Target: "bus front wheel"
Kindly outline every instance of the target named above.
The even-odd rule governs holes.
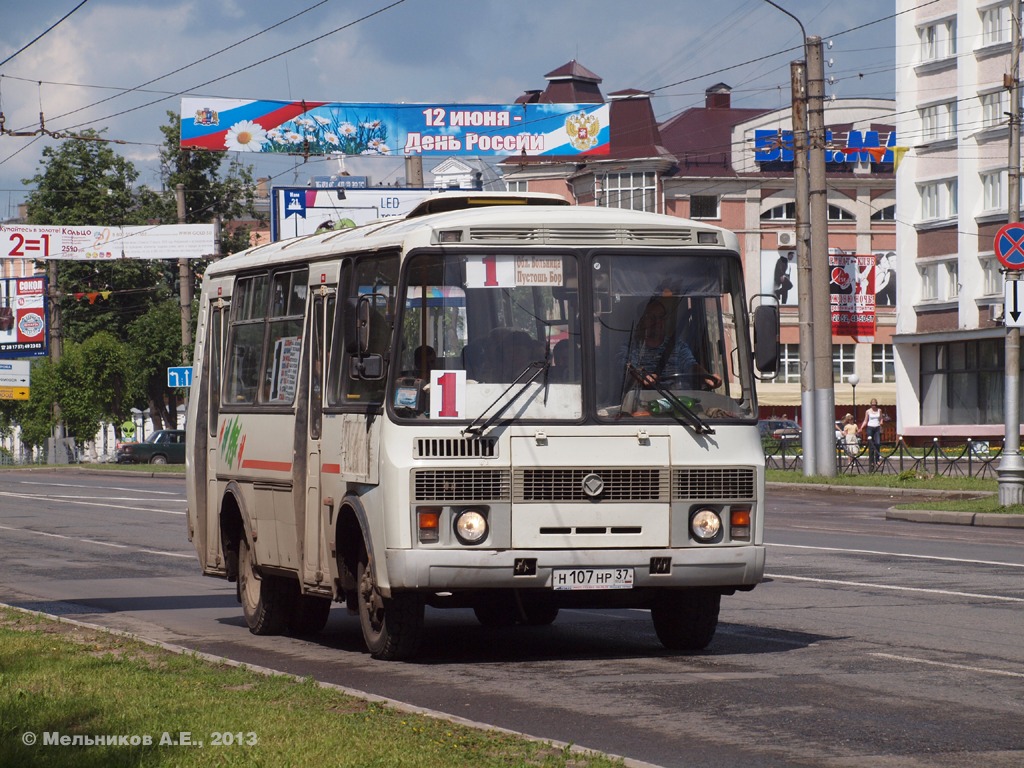
[[[383,597],[376,582],[366,554],[362,553],[358,564],[357,579],[357,599],[360,624],[365,644],[373,657],[382,660],[395,660],[411,658],[417,652],[422,635],[424,604],[417,594],[406,592],[394,592],[390,598]]]
[[[247,625],[252,633],[258,635],[271,635],[280,634],[284,629],[289,616],[286,583],[280,577],[272,576],[258,577],[255,571],[255,558],[247,540],[243,536],[239,542],[238,563],[238,593]]]
[[[670,650],[693,651],[704,649],[711,641],[717,628],[721,595],[718,591],[703,589],[665,591],[659,594],[651,608],[651,613],[656,633],[663,646]]]

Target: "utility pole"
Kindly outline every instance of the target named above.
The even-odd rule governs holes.
[[[1008,325],[1006,329],[1004,391],[1004,443],[999,464],[997,468],[999,503],[1004,506],[1024,504],[1024,465],[1020,452],[1020,327]],[[1021,126],[1019,82],[1019,66],[1021,46],[1019,3],[1010,4],[1012,35],[1011,58],[1011,71],[1006,84],[1010,91],[1008,178],[1007,182],[1008,208],[1007,223],[1020,223],[1020,130]],[[1005,274],[1005,281],[1020,281],[1022,270],[1008,269]]]
[[[50,331],[49,355],[51,363],[55,366],[59,364],[62,356],[62,329],[61,314],[59,305],[58,276],[58,260],[50,259],[47,267],[48,279],[48,296]],[[57,400],[51,406],[54,421],[53,440],[53,449],[48,457],[48,463],[67,464],[64,451],[64,429],[60,404]]]
[[[813,330],[810,315],[813,292],[813,282],[810,255],[810,235],[807,122],[806,103],[807,70],[805,61],[795,61],[791,63],[793,166],[795,193],[795,221],[797,245],[799,350],[801,394],[803,472],[805,476],[815,476],[817,465],[814,403]]]
[[[191,309],[192,291],[191,272],[187,258],[180,258],[178,262],[179,272],[179,290],[181,337],[181,361],[183,365],[189,365],[189,348],[192,342],[191,333]],[[185,188],[183,183],[177,183],[176,188],[177,220],[179,224],[186,224]],[[173,404],[176,426],[177,409],[176,404]],[[187,394],[185,394],[185,403],[187,412]]]
[[[814,376],[815,450],[817,462],[817,474],[827,477],[836,476],[836,457],[834,433],[835,409],[833,375],[831,305],[828,276],[828,234],[824,115],[824,72],[822,39],[818,36],[808,36],[805,43],[807,64],[807,113],[809,137],[810,264],[814,288],[811,300],[811,321],[816,330],[814,341]]]

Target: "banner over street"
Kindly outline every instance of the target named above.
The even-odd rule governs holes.
[[[607,155],[610,151],[609,104],[581,104],[446,105],[255,101],[208,98],[183,98],[181,110],[181,144],[183,148],[293,154],[493,156],[521,155],[544,156]]]

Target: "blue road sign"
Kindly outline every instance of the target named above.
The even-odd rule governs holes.
[[[192,382],[192,366],[181,366],[179,367],[172,367],[168,368],[168,377],[167,379],[169,387],[190,387]]]
[[[1024,224],[1017,222],[1012,222],[1000,227],[994,239],[994,250],[998,259],[1006,268],[1015,270],[1024,269]]]

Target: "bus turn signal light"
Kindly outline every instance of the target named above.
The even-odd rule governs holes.
[[[750,539],[750,534],[751,516],[749,508],[732,508],[730,515],[730,534],[732,539]]]
[[[439,522],[441,511],[441,507],[417,507],[418,537],[421,543],[435,543],[439,541]]]

